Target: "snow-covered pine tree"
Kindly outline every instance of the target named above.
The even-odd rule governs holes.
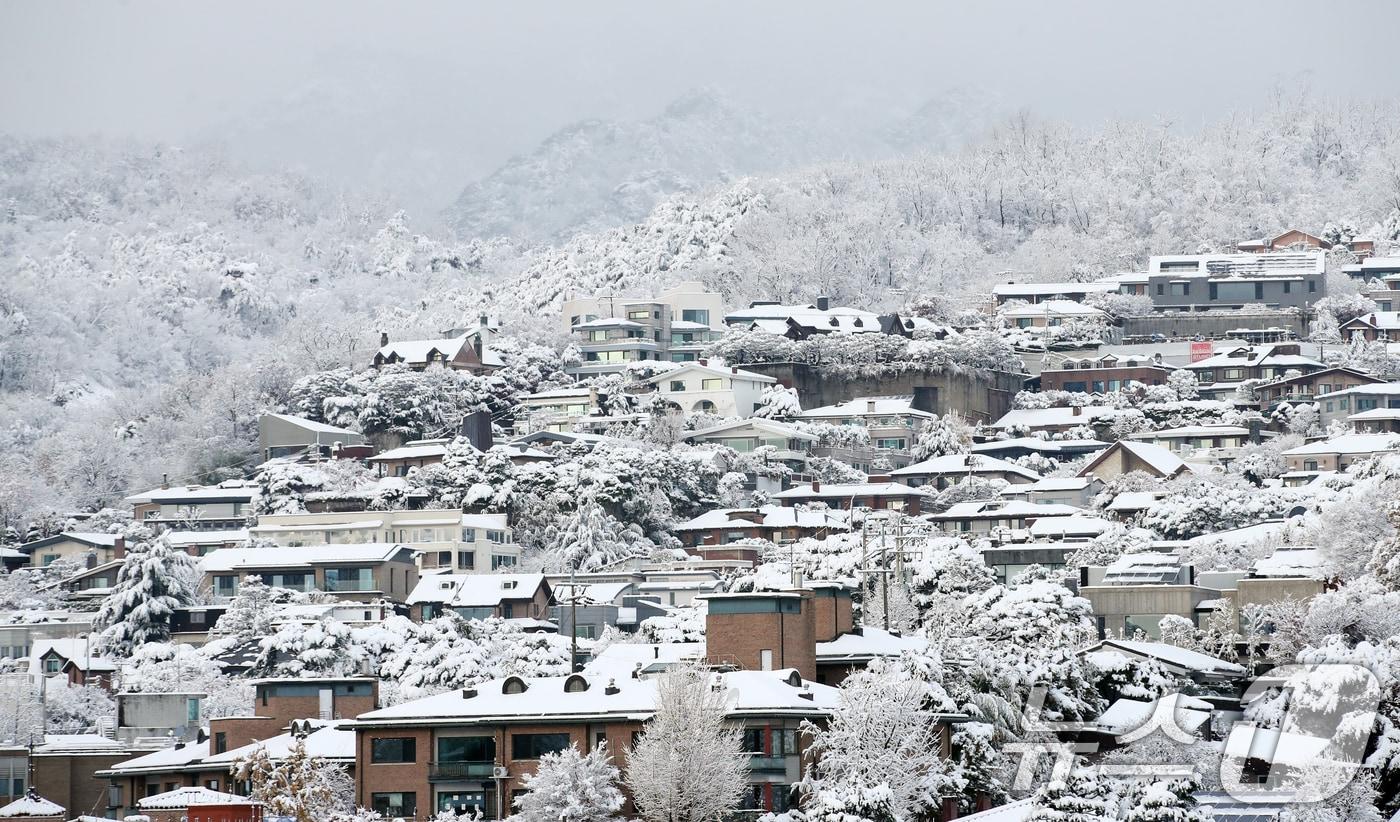
[[[1065,780],[1052,780],[1037,790],[1032,798],[1030,813],[1024,818],[1025,822],[1109,822],[1117,818],[1113,793],[1108,784],[1091,771],[1082,769],[1072,772]]]
[[[1143,789],[1141,795],[1127,812],[1123,822],[1210,822],[1212,816],[1196,808],[1196,802],[1192,794],[1194,782],[1190,780],[1156,781]]]
[[[940,417],[935,417],[925,422],[912,451],[912,459],[917,462],[945,455],[966,453],[971,440],[971,432],[969,426],[954,413],[950,412]]]
[[[802,411],[797,391],[779,384],[775,384],[765,388],[760,397],[759,404],[751,416],[758,418],[781,420],[786,420],[794,418]]]
[[[716,688],[715,674],[696,668],[687,667],[670,670],[657,679],[657,710],[629,752],[626,782],[640,816],[649,822],[704,822],[724,817],[738,806],[748,778],[748,766],[742,755],[741,731],[725,722],[726,696],[724,688]]]
[[[528,792],[514,801],[518,812],[511,817],[522,822],[609,822],[615,819],[625,800],[618,786],[620,774],[609,758],[606,745],[601,745],[582,756],[576,746],[540,758],[536,773],[524,778],[524,787]]]
[[[119,569],[115,583],[99,609],[92,628],[100,635],[99,645],[109,654],[128,656],[134,648],[149,642],[163,642],[169,639],[171,618],[174,608],[191,603],[196,592],[191,585],[193,562],[189,555],[172,547],[166,534],[153,538],[149,529],[139,527],[129,532],[126,538],[130,545]]]

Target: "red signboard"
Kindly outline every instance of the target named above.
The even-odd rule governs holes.
[[[1190,358],[1191,362],[1198,362],[1210,358],[1214,354],[1213,343],[1209,341],[1194,341],[1190,343]]]

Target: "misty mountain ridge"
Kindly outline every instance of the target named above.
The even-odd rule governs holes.
[[[655,117],[639,121],[588,119],[561,128],[529,153],[517,156],[488,176],[468,185],[445,215],[462,238],[508,236],[533,242],[557,242],[577,233],[590,233],[643,220],[665,198],[679,194],[693,195],[746,176],[780,173],[822,162],[847,159],[872,159],[910,150],[946,150],[982,133],[1002,115],[991,99],[974,91],[959,91],[933,98],[912,115],[887,123],[790,121],[739,105],[714,89],[697,89],[679,96]]]

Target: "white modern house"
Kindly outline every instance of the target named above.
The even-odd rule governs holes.
[[[702,413],[730,417],[749,417],[757,409],[763,390],[777,381],[772,377],[732,367],[697,361],[659,374],[646,381],[654,386],[657,394],[674,404],[686,413]]]
[[[403,510],[260,515],[257,526],[249,529],[249,536],[292,548],[308,546],[390,543],[402,544],[414,549],[420,569],[449,569],[462,573],[487,572],[513,567],[519,562],[520,548],[514,543],[506,514],[465,514],[456,510]]]

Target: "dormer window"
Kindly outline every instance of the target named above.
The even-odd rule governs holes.
[[[506,679],[502,686],[502,693],[508,695],[521,694],[528,690],[528,685],[523,679],[517,676],[511,676]]]
[[[587,691],[589,687],[589,683],[583,675],[574,674],[565,679],[563,688],[565,693],[577,693]]]
[[[797,688],[801,688],[803,684],[800,674],[795,669],[786,678],[786,682],[792,687]]]
[[[517,580],[507,580],[502,582],[502,586],[501,586],[503,590],[512,590],[517,588],[519,584]]]

